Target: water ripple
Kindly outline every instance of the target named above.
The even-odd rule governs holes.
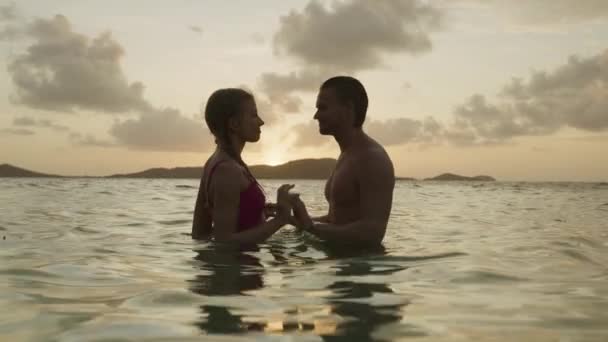
[[[198,187],[189,185],[176,185],[175,187],[179,189],[198,189]]]
[[[411,336],[429,340],[488,340],[499,341],[544,339],[600,340],[608,334],[608,268],[608,234],[604,228],[608,218],[605,185],[574,183],[482,183],[401,182],[396,186],[392,214],[382,248],[354,248],[341,243],[326,244],[286,226],[264,244],[239,250],[217,243],[192,241],[189,234],[198,180],[22,179],[4,181],[0,185],[0,229],[7,239],[0,242],[0,340],[54,340],[61,341],[102,340],[287,340],[388,341]],[[327,207],[322,194],[323,181],[297,181],[298,190],[314,216],[324,214]],[[266,191],[274,191],[282,182],[263,180]]]
[[[158,223],[169,226],[182,225],[187,224],[191,224],[193,220],[189,219],[183,219],[181,220],[169,220],[157,221],[157,223]]]
[[[479,284],[492,283],[515,282],[525,281],[526,279],[518,277],[512,275],[502,274],[497,272],[474,270],[476,271],[469,271],[465,272],[463,276],[460,276],[451,280],[452,282],[457,283]]]

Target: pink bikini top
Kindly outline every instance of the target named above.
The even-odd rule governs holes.
[[[263,190],[257,181],[253,176],[249,176],[250,182],[249,186],[245,190],[241,191],[240,196],[238,223],[237,231],[243,231],[251,228],[263,222],[264,218],[263,214],[266,200]],[[211,182],[211,178],[217,166],[227,160],[222,160],[215,164],[210,171],[208,176],[206,190]],[[210,204],[210,201],[206,201]]]

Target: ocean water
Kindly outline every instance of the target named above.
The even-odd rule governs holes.
[[[189,234],[198,180],[63,179],[0,179],[0,341],[487,341],[608,341],[608,185],[585,183],[479,183],[397,182],[393,210],[383,249],[365,250],[326,245],[286,227],[256,249],[240,250],[191,240]],[[325,210],[321,181],[296,181],[297,189],[316,215]],[[282,181],[263,181],[266,191],[272,196]]]

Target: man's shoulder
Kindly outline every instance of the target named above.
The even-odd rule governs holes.
[[[365,145],[357,154],[357,162],[362,163],[376,165],[383,167],[392,167],[392,162],[388,154],[382,145],[381,145],[370,137],[368,141]]]
[[[387,192],[394,187],[395,182],[394,167],[389,155],[382,146],[370,138],[369,143],[358,152],[353,170],[359,183],[364,184],[366,189],[375,193],[380,192]]]

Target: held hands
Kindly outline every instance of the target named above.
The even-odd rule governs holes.
[[[291,215],[292,205],[290,198],[291,194],[288,192],[295,187],[293,184],[283,184],[278,188],[277,193],[277,202],[275,206],[275,212],[273,216],[277,218],[283,220],[288,223]]]
[[[264,217],[268,218],[277,217],[278,207],[276,203],[272,203],[268,202],[270,203],[266,203],[264,207]]]
[[[290,222],[289,223],[293,225],[297,228],[303,230],[310,230],[313,225],[313,222],[308,213],[305,205],[297,193],[295,194],[290,194],[290,201],[292,206],[293,214],[290,218]]]
[[[294,188],[294,184],[282,184],[277,191],[277,204],[269,203],[265,205],[265,215],[268,217],[274,217],[292,225],[299,229],[306,230],[310,229],[312,227],[313,223],[308,213],[305,205],[297,193],[290,193],[289,191]]]

